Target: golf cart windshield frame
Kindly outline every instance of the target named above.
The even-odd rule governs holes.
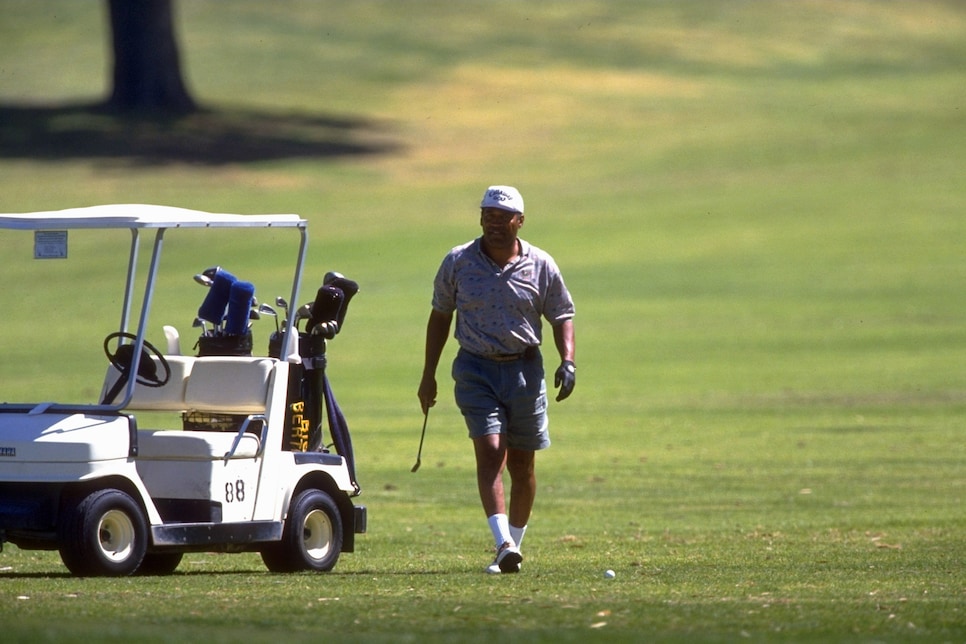
[[[307,247],[307,221],[294,214],[247,215],[204,212],[174,207],[138,204],[116,204],[54,211],[12,214],[0,214],[0,229],[35,231],[68,231],[74,229],[126,229],[131,231],[131,244],[119,331],[128,332],[137,279],[137,265],[143,231],[154,231],[152,251],[136,333],[131,373],[137,373],[143,347],[147,321],[155,286],[165,231],[174,228],[293,228],[299,230],[300,240],[289,302],[297,302]],[[137,378],[129,378],[122,398],[116,404],[59,404],[55,402],[45,402],[34,404],[1,404],[0,410],[24,409],[36,411],[80,410],[98,412],[117,412],[124,408],[132,398]],[[293,316],[289,316],[283,331],[282,358],[293,363],[300,360],[295,339]]]

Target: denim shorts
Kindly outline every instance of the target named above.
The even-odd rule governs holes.
[[[538,351],[531,357],[503,362],[495,361],[480,357],[461,349],[453,362],[452,375],[455,382],[455,399],[467,425],[469,437],[476,438],[491,434],[506,434],[508,447],[529,451],[544,449],[550,445],[547,412],[547,396],[542,359]]]

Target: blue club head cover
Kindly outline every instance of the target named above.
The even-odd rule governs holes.
[[[229,302],[231,286],[237,281],[233,275],[220,269],[214,276],[212,284],[198,312],[198,317],[214,324],[220,324],[225,315],[226,308]]]
[[[255,290],[253,283],[242,281],[235,281],[231,286],[224,332],[228,335],[240,335],[247,332],[249,317]]]

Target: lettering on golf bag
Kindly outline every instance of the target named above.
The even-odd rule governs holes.
[[[301,401],[297,401],[289,405],[289,446],[292,451],[307,451],[309,447],[311,424],[311,419],[304,417],[305,404]]]

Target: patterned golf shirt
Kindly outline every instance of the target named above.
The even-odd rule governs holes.
[[[432,307],[443,314],[456,313],[455,337],[461,348],[478,355],[509,354],[521,353],[529,347],[542,344],[542,318],[555,326],[575,316],[574,303],[555,262],[548,253],[520,239],[520,256],[504,267],[499,266],[482,251],[481,237],[454,248],[446,255],[435,278]]]

